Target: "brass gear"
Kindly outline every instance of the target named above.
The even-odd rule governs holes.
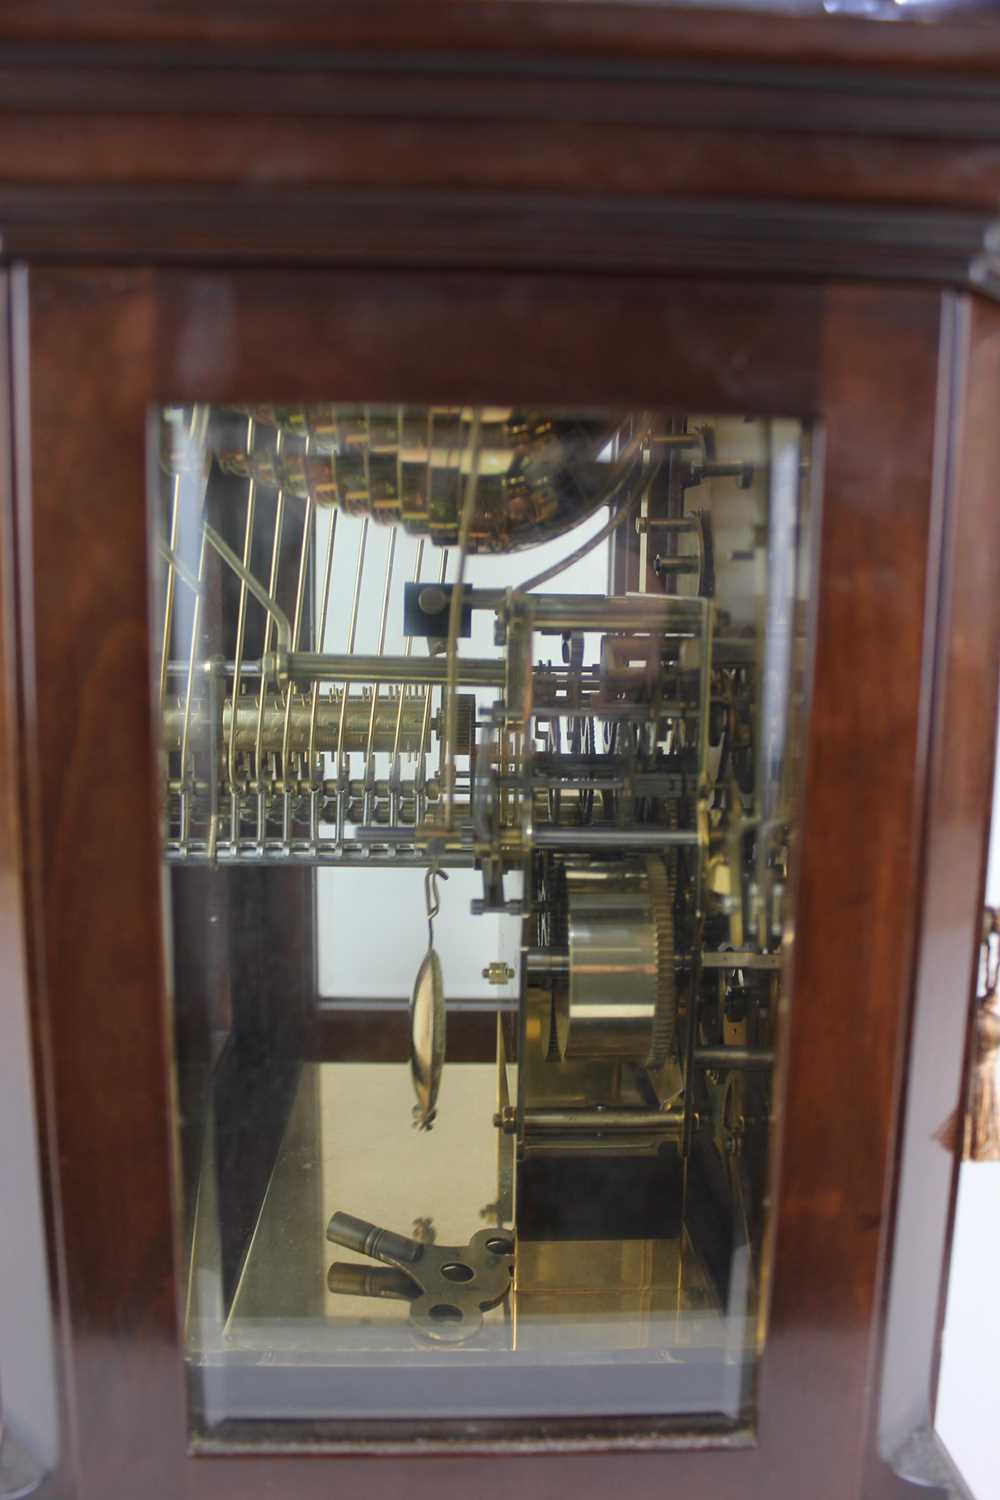
[[[656,939],[657,961],[656,1001],[650,1048],[644,1065],[651,1069],[658,1069],[667,1061],[673,1050],[676,1016],[676,965],[674,941],[674,905],[676,885],[676,853],[671,852],[663,856],[648,856],[646,860],[646,882]]]

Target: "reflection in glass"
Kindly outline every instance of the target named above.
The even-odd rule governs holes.
[[[747,1426],[765,1310],[771,1099],[790,911],[788,880],[804,676],[808,435],[797,422],[588,411],[328,404],[162,408],[156,420],[156,681],[183,1228],[189,1268],[185,1321],[195,1431],[242,1419],[519,1419],[610,1416]]]

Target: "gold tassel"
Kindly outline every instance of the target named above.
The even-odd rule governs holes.
[[[1000,971],[1000,912],[988,907],[984,909],[983,942],[984,953],[983,968],[984,992],[976,999],[975,1038],[968,1103],[965,1111],[956,1111],[937,1133],[937,1139],[952,1152],[961,1144],[962,1159],[974,1161],[1000,1161],[1000,1013],[998,982]]]
[[[976,1020],[976,1049],[972,1072],[971,1089],[963,1142],[963,1158],[975,1161],[1000,1161],[1000,1088],[998,1084],[998,1063],[1000,1059],[1000,1010],[997,1006],[996,989],[978,1001]]]

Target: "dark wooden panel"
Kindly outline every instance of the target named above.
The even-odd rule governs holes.
[[[694,1500],[747,1500],[747,1496],[853,1500],[860,1479],[894,1110],[893,1075],[910,982],[926,751],[925,586],[931,533],[939,300],[934,293],[790,287],[757,294],[734,285],[634,278],[225,272],[137,274],[33,272],[33,495],[18,495],[34,539],[22,562],[34,594],[23,620],[37,692],[39,840],[48,989],[54,1018],[58,1144],[68,1215],[69,1304],[84,1497],[328,1495],[332,1483],[364,1497],[402,1486],[416,1500],[458,1485],[490,1500],[516,1488],[536,1500],[568,1487],[583,1497],[622,1487],[641,1497],[676,1489]],[[761,1382],[761,1444],[757,1450],[490,1458],[344,1458],[333,1472],[314,1459],[201,1458],[184,1462],[172,1277],[157,867],[146,650],[145,409],[150,398],[362,397],[627,401],[715,410],[821,414],[826,437],[815,681],[808,744],[794,992],[771,1335]],[[591,1450],[615,1446],[615,1423],[592,1423]],[[545,1424],[535,1447],[559,1447],[558,1425]],[[113,858],[101,846],[114,827]]]
[[[244,400],[361,399],[377,390],[381,399],[496,400],[498,390],[516,391],[519,401],[564,402],[570,398],[566,372],[572,371],[572,399],[582,404],[644,404],[771,413],[817,412],[821,397],[820,347],[823,336],[823,292],[817,287],[783,287],[778,293],[725,282],[662,281],[655,278],[435,273],[212,271],[159,273],[156,393],[160,399]]]
[[[19,454],[17,493],[28,760],[24,771],[32,805],[33,926],[36,939],[33,985],[51,1026],[50,1151],[58,1166],[66,1276],[62,1323],[71,1344],[68,1398],[83,1496],[171,1493],[164,1464],[183,1444],[175,1295],[161,922],[147,615],[146,418],[154,326],[148,273],[111,273],[93,279],[54,275],[33,285],[29,311],[24,273],[17,284],[30,358],[17,368],[19,425],[31,448]]]

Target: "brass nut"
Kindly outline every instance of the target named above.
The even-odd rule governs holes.
[[[494,961],[482,970],[482,976],[490,985],[503,985],[515,978],[515,971],[510,965],[500,961]]]

